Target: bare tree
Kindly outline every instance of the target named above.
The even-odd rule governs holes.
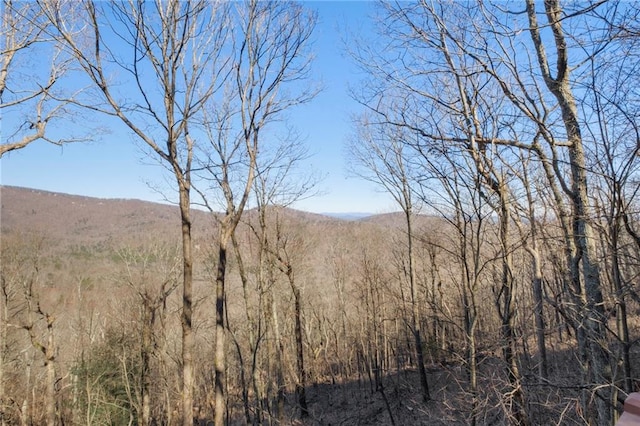
[[[296,273],[299,267],[299,256],[291,256],[283,234],[289,235],[292,231],[284,231],[281,216],[286,214],[286,208],[297,201],[312,195],[317,181],[317,176],[312,172],[302,169],[302,162],[308,158],[308,151],[294,129],[287,129],[278,146],[261,152],[256,163],[257,172],[252,191],[256,206],[257,224],[251,218],[247,223],[257,242],[257,269],[255,281],[257,285],[259,312],[264,314],[265,332],[272,336],[267,343],[272,342],[267,356],[275,365],[276,406],[271,410],[267,407],[261,407],[265,413],[275,413],[275,417],[282,421],[284,414],[284,407],[286,386],[285,379],[284,351],[285,345],[280,324],[281,312],[277,302],[280,295],[277,290],[278,272],[284,274],[294,297],[294,311],[297,367],[296,392],[299,406],[303,417],[308,415],[305,391],[306,372],[304,366],[304,350],[302,338],[303,321],[302,310],[302,293]],[[242,273],[243,257],[235,235],[233,239],[236,256]],[[248,298],[245,285],[246,277],[242,277],[243,289],[246,307]],[[257,388],[254,384],[256,398],[259,399]],[[270,396],[264,395],[264,400],[268,401]],[[254,377],[257,372],[254,365]],[[298,248],[304,249],[300,243]]]
[[[217,249],[215,355],[215,424],[220,426],[225,423],[226,413],[225,373],[227,366],[225,349],[226,317],[225,313],[227,258],[227,252],[234,233],[250,198],[257,170],[258,152],[265,143],[263,139],[269,136],[269,124],[281,118],[289,108],[311,100],[317,91],[307,87],[293,93],[286,87],[304,82],[308,75],[311,60],[306,51],[316,17],[295,4],[252,1],[237,5],[237,14],[234,18],[237,30],[232,73],[229,84],[226,88],[226,99],[212,99],[212,108],[203,123],[211,145],[206,148],[207,155],[203,156],[202,169],[208,173],[202,177],[211,181],[213,190],[219,191],[223,213],[219,221]],[[216,206],[206,191],[201,191],[204,201],[212,212]]]
[[[408,262],[408,268],[407,272],[410,291],[411,315],[411,330],[414,336],[415,342],[416,359],[422,388],[422,398],[425,402],[431,399],[424,362],[423,347],[423,340],[419,316],[414,243],[413,217],[415,213],[415,195],[412,186],[415,182],[415,173],[407,153],[410,148],[406,142],[406,132],[400,127],[385,128],[369,122],[364,117],[359,124],[360,128],[357,138],[350,145],[353,158],[361,168],[359,175],[379,185],[392,196],[403,213],[406,227],[406,239]]]
[[[604,255],[601,261],[603,276],[612,286],[611,292],[614,303],[617,345],[612,352],[623,368],[613,370],[613,383],[621,381],[622,385],[613,387],[611,402],[616,405],[618,388],[629,394],[632,390],[632,374],[630,350],[633,345],[630,334],[627,306],[631,294],[628,262],[633,262],[627,254],[629,245],[638,241],[631,225],[639,190],[638,182],[640,138],[640,98],[634,89],[640,82],[638,78],[640,34],[637,30],[639,21],[637,5],[630,5],[626,13],[605,15],[611,27],[605,28],[617,36],[606,40],[610,48],[599,56],[591,56],[584,71],[586,91],[580,93],[577,104],[581,115],[594,114],[596,119],[585,122],[583,136],[586,142],[586,156],[589,169],[593,171],[590,195],[594,199],[597,219],[594,224],[599,232],[600,247]]]
[[[467,157],[458,156],[445,149],[439,152],[433,150],[430,155],[422,156],[423,168],[418,189],[422,202],[446,221],[451,227],[452,233],[447,232],[440,242],[431,242],[445,252],[453,262],[443,265],[443,272],[456,290],[458,298],[454,299],[461,307],[464,361],[471,401],[470,414],[470,424],[474,425],[479,422],[486,407],[482,404],[479,382],[480,377],[479,364],[479,346],[478,331],[481,325],[479,321],[482,310],[482,305],[479,300],[489,262],[484,254],[487,250],[487,232],[490,210],[485,199],[482,195],[482,185],[470,164],[471,160]]]
[[[362,254],[361,277],[358,281],[359,299],[361,305],[356,308],[363,323],[361,327],[362,333],[359,348],[366,367],[373,392],[378,392],[383,399],[392,425],[396,423],[385,389],[384,385],[386,343],[385,321],[387,320],[384,293],[386,276],[383,264],[375,261],[365,247]]]
[[[304,240],[298,236],[291,237],[289,233],[284,232],[280,220],[276,219],[276,238],[271,255],[275,259],[277,266],[286,277],[294,299],[294,326],[296,369],[295,392],[298,405],[300,409],[300,414],[302,418],[308,417],[309,414],[306,395],[306,373],[304,357],[303,326],[303,313],[302,286],[296,274],[298,268],[295,261],[300,262],[299,257],[305,254]]]
[[[140,247],[136,248],[130,247],[119,250],[118,254],[125,267],[121,278],[135,293],[137,297],[140,311],[138,319],[139,325],[140,349],[139,388],[135,395],[140,408],[138,412],[138,424],[146,426],[154,420],[151,415],[152,390],[159,388],[157,378],[152,377],[152,361],[159,356],[157,349],[161,340],[159,336],[164,330],[158,330],[158,326],[166,314],[168,298],[178,285],[179,258],[175,254],[177,250],[157,244],[148,248]]]
[[[574,210],[573,224],[575,231],[574,237],[582,266],[584,285],[583,295],[584,299],[584,322],[587,334],[586,338],[593,378],[596,383],[604,385],[610,381],[607,353],[601,342],[605,339],[604,320],[604,310],[599,268],[596,256],[596,249],[591,220],[592,216],[592,209],[589,201],[585,150],[580,121],[570,78],[569,55],[566,45],[566,37],[561,19],[562,9],[558,1],[545,2],[545,11],[548,23],[554,35],[556,72],[552,75],[546,48],[541,38],[535,2],[527,0],[527,12],[531,34],[539,67],[547,88],[556,98],[561,111],[568,144],[571,174],[571,187],[568,193]],[[596,390],[597,422],[603,424],[609,421],[610,409],[606,389]]]
[[[191,205],[192,169],[195,141],[192,132],[194,118],[201,112],[208,99],[214,95],[228,73],[228,58],[224,56],[229,28],[227,4],[202,1],[147,2],[132,0],[124,3],[96,3],[91,1],[80,4],[72,4],[60,10],[56,2],[42,2],[45,13],[64,41],[67,48],[93,84],[98,101],[84,106],[118,119],[149,148],[173,175],[179,199],[182,242],[182,368],[182,424],[192,425],[194,375],[193,358],[193,270]],[[68,16],[75,16],[87,25],[81,36],[73,32],[78,22],[67,22]]]
[[[555,211],[563,233],[568,315],[574,322],[582,367],[582,407],[593,422],[605,424],[611,420],[611,377],[603,286],[594,231],[594,207],[589,192],[592,187],[586,152],[590,142],[583,133],[595,116],[590,108],[580,112],[578,98],[585,93],[583,82],[590,80],[589,64],[604,64],[617,39],[631,39],[638,20],[627,18],[633,15],[633,6],[604,2],[587,5],[561,5],[556,0],[539,4],[526,0],[523,14],[499,3],[471,4],[419,2],[404,4],[384,4],[381,26],[384,50],[359,45],[360,64],[377,77],[359,99],[378,115],[378,120],[388,125],[409,128],[423,139],[426,151],[431,140],[446,143],[450,152],[469,156],[484,186],[500,197],[500,176],[492,165],[499,158],[511,173],[518,173],[517,159],[522,157],[494,157],[505,147],[530,152],[544,173]],[[590,398],[595,399],[594,409],[589,409]],[[548,29],[550,37],[542,36]],[[619,61],[626,66],[630,61]]]
[[[26,331],[27,343],[35,353],[26,348],[22,349],[27,363],[24,396],[20,414],[22,423],[42,422],[50,426],[57,424],[59,417],[56,386],[57,380],[58,350],[54,328],[57,318],[52,309],[43,303],[42,279],[44,258],[47,246],[45,237],[34,235],[14,235],[3,239],[2,256],[3,267],[0,276],[2,284],[2,334],[2,351],[0,369],[2,397],[0,409],[2,413],[2,421],[11,421],[12,417],[7,411],[7,401],[15,400],[19,396],[9,394],[7,399],[5,393],[6,358],[12,351],[16,351],[16,343],[21,341],[9,336],[8,327]],[[35,361],[41,357],[45,372],[41,384]],[[38,405],[35,389],[43,385],[42,406]],[[11,349],[9,342],[14,342]]]
[[[22,326],[28,333],[33,347],[43,354],[46,371],[45,414],[46,425],[51,426],[55,425],[57,416],[56,409],[56,392],[55,388],[56,380],[56,357],[57,349],[55,344],[54,331],[55,316],[43,309],[34,291],[34,281],[30,280],[27,284],[24,295],[27,303],[27,322]],[[46,326],[46,338],[42,339],[37,333],[36,328],[36,322],[41,319],[45,320]],[[37,268],[35,273],[38,273]]]
[[[540,240],[541,236],[539,219],[536,213],[536,207],[539,203],[535,197],[532,173],[530,169],[531,157],[531,152],[522,152],[520,172],[516,175],[521,179],[526,198],[525,205],[516,209],[514,213],[522,218],[514,221],[519,233],[524,248],[531,257],[532,290],[534,302],[534,310],[537,348],[540,359],[538,366],[539,381],[548,380],[549,364],[546,347],[543,287],[543,264]],[[528,228],[524,223],[528,223]]]
[[[73,70],[70,58],[57,38],[53,35],[45,14],[35,2],[25,2],[9,0],[3,0],[2,9],[2,43],[0,47],[0,111],[3,115],[3,137],[0,146],[0,158],[8,152],[23,148],[35,141],[42,140],[58,145],[78,139],[69,134],[60,137],[52,136],[47,127],[55,126],[56,121],[70,118],[70,105],[81,90],[77,88],[72,89],[77,93],[67,93],[61,86],[68,82]],[[48,68],[43,72],[36,65],[46,63]]]

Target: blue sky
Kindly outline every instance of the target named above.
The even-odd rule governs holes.
[[[348,96],[348,86],[356,84],[362,77],[343,50],[344,40],[351,32],[369,32],[369,16],[375,4],[364,1],[321,2],[305,2],[306,7],[317,9],[319,21],[314,34],[314,78],[321,81],[324,89],[311,103],[290,112],[291,122],[304,137],[313,155],[306,164],[325,177],[317,188],[321,194],[296,203],[293,208],[314,212],[359,212],[380,213],[396,210],[390,198],[368,182],[348,176],[344,145],[352,131],[350,119],[352,114],[359,111],[359,106]],[[139,144],[117,123],[111,126],[112,130],[89,143],[76,143],[58,147],[39,141],[19,151],[5,155],[0,162],[2,184],[35,188],[52,191],[106,198],[136,198],[151,201],[162,201],[164,196],[150,188],[170,186],[171,175],[156,163],[155,159],[146,157]]]

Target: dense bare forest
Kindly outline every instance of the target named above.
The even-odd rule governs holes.
[[[398,213],[348,222],[288,209],[296,200],[313,195],[317,179],[298,170],[310,150],[285,123],[290,109],[311,101],[317,93],[311,77],[315,15],[304,3],[175,1],[81,2],[4,2],[0,108],[15,119],[4,126],[0,155],[38,143],[80,142],[91,137],[65,130],[77,116],[121,125],[168,171],[175,194],[175,207],[133,201],[92,199],[2,187],[2,253],[0,323],[0,424],[368,424],[615,424],[625,396],[639,387],[640,341],[638,165],[640,161],[640,10],[634,2],[430,2],[380,3],[373,17],[378,32],[373,40],[352,35],[345,49],[365,76],[351,91],[362,107],[348,144],[352,172],[379,185],[396,201]],[[47,73],[26,69],[24,59],[36,53],[51,61]]]

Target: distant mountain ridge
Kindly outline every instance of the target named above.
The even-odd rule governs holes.
[[[88,242],[103,239],[108,235],[113,238],[133,241],[153,235],[174,239],[179,237],[179,227],[175,225],[179,218],[178,206],[134,199],[120,199],[100,198],[54,192],[38,189],[0,185],[0,224],[3,233],[14,231],[32,231],[46,235],[50,238],[69,240],[82,240]],[[287,217],[305,222],[351,222],[374,221],[377,216],[366,212],[343,213],[312,213],[293,209],[284,208]],[[203,235],[215,221],[210,213],[194,208],[192,217],[195,235]],[[255,210],[250,209],[245,212],[244,219],[249,220],[253,217]]]
[[[85,239],[103,238],[106,233],[118,238],[122,233],[125,240],[133,240],[153,234],[172,239],[179,238],[179,228],[176,224],[180,219],[178,207],[173,205],[135,199],[101,198],[68,194],[30,188],[0,185],[0,200],[2,204],[0,212],[0,224],[3,233],[13,230],[41,231],[51,237],[68,238],[69,234],[81,236]],[[309,223],[320,223],[369,224],[378,226],[395,228],[404,227],[404,215],[400,212],[374,214],[366,212],[335,212],[315,213],[284,207],[273,206],[291,220]],[[215,219],[209,212],[194,208],[192,212],[193,227],[195,235],[203,237],[206,232],[210,235]],[[444,219],[431,216],[415,215],[415,225],[430,227]],[[255,216],[256,209],[248,209],[243,216],[243,221],[251,221]]]
[[[352,221],[356,221],[364,219],[370,217],[375,215],[371,213],[359,212],[343,212],[345,213],[337,212],[323,212],[319,214],[321,214],[330,217],[345,220]]]
[[[104,199],[45,191],[36,189],[6,186],[0,186],[0,225],[3,233],[15,231],[20,232],[33,232],[71,243],[88,243],[103,240],[107,237],[133,241],[144,237],[151,232],[172,239],[178,236],[178,229],[175,225],[179,218],[177,207],[169,205],[129,199]],[[196,212],[194,216],[194,224],[201,222],[206,218]]]
[[[177,207],[173,205],[135,199],[123,198],[104,198],[84,196],[23,187],[0,185],[0,199],[6,199],[6,203],[22,203],[29,200],[42,208],[47,207],[51,207],[50,203],[54,200],[56,204],[70,203],[79,206],[95,204],[102,205],[106,204],[111,205],[115,204],[120,207],[129,206],[129,208],[138,209],[149,212],[155,210],[158,212],[162,211],[166,214],[173,214],[173,210],[177,215]],[[323,216],[327,218],[344,220],[349,221],[357,221],[373,217],[378,215],[368,212],[328,212],[316,213],[293,209],[287,209],[293,212],[297,212],[301,215],[318,216]],[[194,209],[195,214],[206,213],[198,209]]]

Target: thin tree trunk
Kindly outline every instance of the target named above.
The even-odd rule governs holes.
[[[215,350],[214,355],[215,373],[214,422],[215,426],[224,426],[225,422],[226,406],[225,378],[226,364],[225,341],[225,324],[224,320],[226,264],[227,258],[228,233],[225,224],[221,224],[220,239],[218,247],[218,263],[216,279],[216,314],[215,337]]]
[[[419,316],[417,296],[417,290],[415,266],[415,256],[413,248],[413,242],[412,213],[410,207],[405,209],[405,216],[407,228],[407,237],[409,264],[409,274],[411,297],[412,319],[412,325],[415,342],[415,348],[422,393],[422,399],[425,403],[431,399],[424,362],[424,358],[421,331]]]
[[[616,329],[620,346],[620,351],[622,360],[623,378],[623,388],[627,394],[633,392],[630,356],[630,346],[628,321],[624,288],[622,281],[622,275],[620,269],[619,246],[618,247],[620,223],[618,218],[612,228],[613,228],[611,233],[612,245],[611,249],[612,253],[612,280],[614,285],[616,300]]]
[[[290,283],[294,295],[295,313],[295,332],[296,348],[297,370],[298,379],[296,385],[296,393],[298,402],[301,412],[301,417],[305,418],[309,415],[306,396],[306,375],[304,363],[304,354],[302,330],[302,317],[301,296],[299,288],[294,284],[292,274],[290,277]]]
[[[465,332],[467,343],[467,353],[466,366],[470,390],[472,399],[470,426],[476,426],[478,417],[477,369],[476,339],[475,336],[476,324],[475,305],[472,301],[473,295],[467,295],[467,287],[466,283],[463,292],[464,322],[465,328]]]
[[[532,256],[533,276],[534,315],[535,317],[536,339],[538,352],[540,359],[538,366],[539,379],[546,379],[548,376],[548,359],[546,351],[545,334],[545,327],[543,305],[543,300],[542,281],[543,279],[539,252],[535,248],[531,252]]]
[[[249,394],[245,371],[245,367],[241,349],[240,345],[238,341],[234,336],[232,332],[230,332],[231,337],[235,345],[239,363],[238,367],[240,372],[240,377],[239,377],[243,402],[243,407],[244,411],[245,421],[247,425],[252,424],[249,402]]]
[[[526,164],[523,168],[523,183],[526,193],[528,218],[530,229],[530,242],[522,228],[522,222],[519,220],[515,222],[520,232],[523,242],[524,249],[531,255],[532,275],[532,289],[534,304],[533,310],[534,312],[536,339],[539,359],[538,365],[538,380],[541,382],[548,378],[548,359],[546,351],[545,332],[545,323],[543,306],[543,279],[542,264],[538,247],[538,230],[531,185]]]
[[[500,293],[502,300],[502,307],[499,311],[502,321],[501,331],[504,340],[503,353],[508,372],[509,381],[512,388],[511,396],[514,402],[512,412],[517,423],[524,426],[530,423],[527,413],[525,398],[522,388],[517,358],[517,348],[514,328],[515,316],[515,309],[513,301],[514,293],[514,285],[512,257],[509,246],[510,225],[510,209],[509,196],[503,175],[498,181],[498,194],[500,198],[500,236],[502,255],[502,287]]]
[[[54,319],[51,315],[46,315],[47,329],[47,345],[45,351],[44,351],[47,377],[46,384],[46,421],[48,426],[55,426],[56,420],[56,400],[55,383],[56,379],[55,366],[55,352],[53,326]]]
[[[278,422],[282,423],[284,416],[285,389],[284,372],[284,360],[283,362],[284,349],[282,339],[280,333],[277,307],[274,296],[271,294],[271,309],[273,326],[274,344],[275,353],[276,373],[277,399],[276,419],[277,417]]]
[[[4,385],[5,362],[6,352],[8,348],[7,341],[8,313],[9,294],[4,274],[0,273],[1,287],[2,292],[0,295],[1,299],[0,324],[0,426],[6,426],[5,417],[5,383]]]
[[[141,391],[140,389],[142,403],[141,412],[139,415],[139,421],[142,426],[147,426],[150,422],[150,366],[151,332],[151,320],[152,314],[149,300],[145,298],[143,302],[142,332],[140,378],[141,384]]]
[[[193,393],[194,383],[193,360],[193,351],[194,341],[192,325],[192,292],[193,270],[192,250],[189,183],[178,177],[178,183],[180,190],[180,209],[181,219],[183,263],[183,297],[181,323],[182,327],[182,426],[193,426]]]
[[[256,364],[258,345],[256,337],[256,331],[257,325],[253,318],[248,286],[249,282],[239,244],[234,233],[231,238],[241,282],[242,286],[245,309],[246,323],[248,327],[249,341],[249,347],[252,352],[251,375],[254,393],[256,400],[256,413],[254,422],[259,424],[261,415],[260,404],[260,394],[257,383],[259,379]],[[248,423],[251,423],[251,419],[249,407],[249,397],[248,386],[245,375],[245,368],[241,348],[235,336],[232,336],[236,347],[241,366],[241,378],[243,399],[246,419]],[[263,274],[264,264],[262,251],[265,246],[265,228],[263,212],[260,212],[260,226],[261,224],[260,244],[261,250],[259,256],[258,282],[261,290],[263,287]]]

